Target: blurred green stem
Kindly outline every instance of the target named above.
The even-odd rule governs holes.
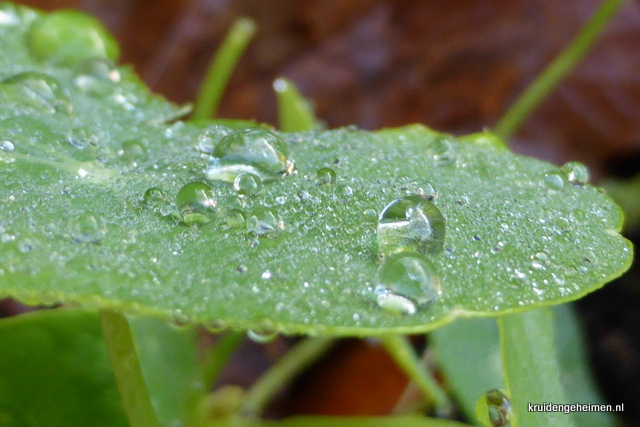
[[[335,338],[305,338],[298,343],[286,354],[281,358],[248,390],[242,409],[242,414],[250,417],[255,416],[259,416],[277,392],[303,370],[327,353],[338,340]]]
[[[452,408],[452,404],[447,395],[438,384],[427,369],[423,365],[408,338],[402,335],[389,335],[382,338],[383,345],[399,366],[417,386],[421,391],[426,399],[434,401],[437,414],[448,414]]]
[[[250,18],[241,18],[234,22],[234,23],[227,36],[213,58],[201,87],[199,94],[195,103],[192,117],[195,119],[205,119],[213,117],[216,113],[224,90],[238,61],[252,38],[256,29],[255,24]]]
[[[513,135],[524,121],[549,93],[555,89],[563,78],[569,73],[586,54],[606,26],[625,2],[625,0],[604,0],[585,26],[573,41],[527,88],[495,126],[495,133],[506,140]]]
[[[100,312],[100,319],[112,367],[125,412],[132,427],[159,427],[159,422],[154,411],[142,372],[129,323],[125,316],[120,312],[103,308]]]

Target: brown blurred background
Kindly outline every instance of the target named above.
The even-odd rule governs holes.
[[[98,16],[108,26],[122,45],[122,63],[131,63],[151,88],[179,104],[193,100],[211,57],[233,21],[240,16],[251,16],[258,24],[258,33],[234,74],[221,105],[219,116],[276,123],[275,99],[271,86],[277,76],[292,78],[305,96],[315,101],[317,116],[332,127],[354,124],[369,129],[420,122],[440,130],[457,133],[474,132],[494,125],[512,102],[553,57],[566,47],[597,6],[598,0],[387,0],[311,0],[307,1],[281,0],[262,1],[238,0],[29,0],[21,3],[45,9],[78,8]],[[586,162],[596,179],[611,174],[627,176],[640,170],[640,1],[629,1],[585,60],[527,121],[512,143],[514,150],[561,164],[569,159]],[[330,357],[294,385],[285,399],[278,403],[276,413],[387,414],[407,382],[381,349],[362,341],[350,340],[342,342]],[[580,302],[591,340],[591,354],[610,403],[628,402],[631,416],[638,416],[640,393],[640,325],[637,308],[640,304],[637,275],[630,275],[626,284],[611,285]],[[281,339],[264,347],[247,342],[225,376],[228,380],[247,384],[289,345],[290,339]]]

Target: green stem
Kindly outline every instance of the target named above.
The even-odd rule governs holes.
[[[234,23],[227,36],[213,58],[201,87],[200,92],[195,103],[193,115],[193,119],[205,119],[213,117],[216,113],[221,97],[232,72],[255,32],[255,24],[250,18],[240,18]]]
[[[446,414],[450,412],[452,404],[447,395],[437,383],[430,373],[423,365],[410,342],[406,336],[398,335],[389,335],[382,338],[383,345],[399,366],[419,388],[427,399],[432,399],[435,404],[436,412],[440,414]]]
[[[220,373],[233,353],[244,338],[245,334],[237,332],[228,332],[220,337],[214,346],[207,353],[205,365],[203,370],[204,384],[206,384],[208,389],[214,386],[218,378]]]
[[[549,308],[541,308],[520,313],[504,315],[498,318],[503,369],[506,391],[511,400],[512,415],[510,427],[544,425],[562,427],[570,427],[574,425],[570,414],[547,412],[529,412],[528,404],[541,404],[547,402],[562,404],[567,403],[561,379],[559,363],[557,358],[554,337],[554,327],[553,314]]]
[[[243,406],[242,411],[243,415],[250,416],[259,416],[272,398],[282,387],[290,381],[303,370],[327,353],[338,340],[334,338],[305,338],[297,344],[277,362],[248,390]]]
[[[506,140],[513,134],[527,117],[575,66],[587,53],[607,24],[625,2],[625,0],[604,0],[586,25],[568,47],[542,72],[509,109],[495,126],[495,133]]]
[[[108,309],[101,309],[100,316],[103,332],[116,381],[123,405],[131,426],[136,427],[159,427],[159,423],[153,408],[141,369],[135,347],[129,323],[122,313]]]

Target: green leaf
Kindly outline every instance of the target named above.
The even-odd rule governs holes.
[[[447,384],[457,399],[466,416],[470,419],[475,419],[474,407],[479,397],[490,389],[504,389],[498,327],[493,319],[462,319],[431,332],[429,343],[433,350],[437,365],[442,372]],[[561,380],[568,402],[601,404],[605,403],[593,380],[586,356],[586,348],[579,320],[570,304],[563,304],[554,307],[555,339]],[[615,420],[611,413],[601,412],[577,412],[572,415],[578,425],[616,426]]]
[[[73,309],[41,310],[40,311],[0,320],[0,425],[109,426],[128,425],[114,378],[97,313]],[[175,425],[177,421],[184,421],[197,397],[198,390],[193,388],[197,382],[195,329],[178,330],[157,319],[130,319],[135,334],[136,346],[151,399],[162,425]]]
[[[273,87],[277,95],[278,105],[278,118],[280,130],[284,132],[300,132],[314,129],[316,126],[316,121],[311,103],[304,98],[300,93],[293,82],[287,79],[279,78],[274,82]]]
[[[204,129],[176,120],[184,111],[149,93],[128,68],[111,69],[102,59],[75,70],[41,63],[31,56],[23,40],[37,14],[18,7],[14,25],[0,29],[0,77],[11,79],[0,85],[0,166],[4,175],[0,188],[0,256],[0,296],[14,296],[27,303],[72,302],[95,308],[108,307],[135,314],[161,316],[181,323],[198,322],[213,327],[255,328],[264,334],[271,332],[345,335],[426,332],[459,317],[498,315],[572,300],[596,289],[626,270],[632,258],[631,244],[618,234],[623,219],[619,208],[596,187],[569,182],[559,167],[498,148],[484,136],[460,141],[418,125],[372,133],[347,128],[334,131],[272,134],[245,132],[217,144],[230,130],[220,126]],[[421,239],[429,228],[419,227],[417,241],[385,225],[380,248],[392,253],[396,243],[423,252],[416,263],[428,288],[402,297],[376,291],[378,268],[377,216],[390,202],[410,194],[423,194],[398,204],[384,215],[398,215],[398,208],[416,204],[430,214],[439,240]],[[264,163],[257,151],[248,152],[243,169],[267,174],[241,199],[231,184],[207,179],[205,154],[195,148],[205,140],[216,146],[216,155],[235,149],[237,138],[248,138],[251,151],[275,143],[276,163]],[[408,260],[390,253],[381,280],[394,290]],[[192,185],[193,203],[174,204],[179,189],[191,182],[206,183],[212,190]],[[269,174],[280,167],[291,175],[279,178]],[[225,163],[222,168],[226,177],[239,167]],[[287,152],[295,159],[296,173],[291,168]],[[223,160],[237,163],[236,153]]]
[[[128,425],[114,380],[96,313],[74,310],[45,310],[0,320],[0,426],[34,425],[59,426],[100,426],[111,427]]]
[[[553,316],[549,307],[521,313],[502,316],[498,318],[505,382],[513,413],[510,425],[517,427],[551,425],[561,427],[574,426],[572,413],[533,411],[529,411],[529,404],[542,405],[547,403],[564,404],[568,403],[560,378],[560,369],[553,337]]]

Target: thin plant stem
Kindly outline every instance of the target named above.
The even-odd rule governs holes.
[[[214,56],[211,62],[194,106],[193,119],[204,119],[213,117],[216,113],[224,90],[238,61],[254,34],[256,29],[255,22],[248,18],[241,18],[236,20],[222,44]]]
[[[450,412],[452,404],[447,395],[430,373],[423,365],[407,337],[402,335],[389,335],[382,338],[383,345],[398,365],[409,377],[423,393],[426,399],[434,401],[436,412],[440,414],[446,414]]]
[[[242,343],[245,337],[245,334],[238,332],[228,332],[220,337],[213,347],[207,353],[205,365],[203,371],[204,382],[207,386],[208,389],[214,386],[222,370],[235,350],[236,350],[240,343]]]
[[[548,94],[556,88],[560,82],[577,64],[586,54],[606,26],[625,2],[625,0],[604,0],[585,26],[571,43],[527,88],[495,126],[495,132],[505,140],[511,137],[523,122]]]
[[[328,352],[337,341],[337,338],[306,338],[298,343],[266,372],[248,391],[242,409],[242,415],[250,417],[259,416],[273,397],[284,385],[288,383],[298,374]]]
[[[141,369],[129,323],[123,313],[103,308],[100,312],[100,318],[109,356],[125,412],[132,427],[159,427],[160,425],[152,405],[151,401]]]

